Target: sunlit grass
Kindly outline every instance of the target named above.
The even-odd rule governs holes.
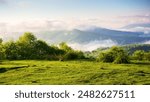
[[[22,85],[69,85],[92,85],[90,84],[97,85],[95,84],[102,85],[130,85],[134,85],[139,84],[137,85],[145,84],[149,84],[150,86],[150,62],[132,62],[132,64],[119,64],[103,63],[92,61],[39,61],[29,60],[25,60],[23,61],[4,61],[0,62],[0,85],[4,84],[5,85],[9,84]]]

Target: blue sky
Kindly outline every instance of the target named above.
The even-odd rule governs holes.
[[[90,23],[92,22],[97,25],[101,25],[118,27],[124,25],[125,23],[144,22],[150,22],[149,18],[150,16],[150,12],[149,14],[150,8],[150,0],[0,0],[0,22],[19,21],[27,20],[44,19],[53,19],[57,20],[60,19],[65,21],[69,21],[70,19],[71,23],[69,24],[76,23],[80,23],[82,18],[83,22],[82,23],[88,22]],[[78,18],[78,21],[74,20]],[[85,20],[89,19],[89,21]]]

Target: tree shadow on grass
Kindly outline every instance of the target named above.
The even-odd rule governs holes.
[[[130,64],[142,65],[150,65],[150,62],[133,62]]]
[[[0,73],[4,73],[8,70],[6,68],[0,68]]]
[[[23,68],[27,68],[29,66],[15,66],[17,67],[9,68],[0,68],[0,73],[4,73],[11,70],[15,70]]]

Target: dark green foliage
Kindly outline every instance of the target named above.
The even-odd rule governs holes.
[[[63,42],[59,44],[60,49],[61,49],[67,52],[70,51],[74,50],[66,44],[67,43]]]
[[[132,59],[141,61],[144,60],[150,61],[150,52],[146,52],[142,50],[138,50],[134,52],[132,56]]]
[[[133,53],[133,58],[137,60],[143,60],[144,58],[144,53],[146,53],[142,50],[138,50]]]
[[[59,44],[59,48],[64,51],[65,51],[64,55],[60,57],[60,60],[69,60],[82,59],[84,58],[84,56],[83,52],[79,51],[76,51],[74,50],[70,47],[64,42],[63,42]]]
[[[64,56],[64,60],[70,60],[79,59],[83,59],[84,58],[84,54],[80,51],[71,51],[67,52]]]
[[[3,44],[0,43],[0,60],[5,59],[5,49],[3,45]]]
[[[144,57],[146,58],[144,59],[150,61],[150,52],[145,52]]]
[[[18,47],[18,52],[19,50],[18,54],[18,56],[19,54],[18,59],[34,59],[34,55],[36,50],[35,46],[36,46],[37,39],[32,33],[26,32],[28,33],[24,33],[24,35],[20,37],[18,41],[16,43]]]
[[[5,54],[6,59],[13,60],[14,60],[18,59],[19,55],[18,54],[18,47],[16,43],[12,41],[8,41],[10,42],[7,42],[4,44]]]
[[[125,63],[129,63],[130,62],[129,59],[128,52],[121,48],[117,47],[112,47],[110,50],[112,51],[114,58],[114,63],[118,64]]]
[[[115,65],[116,64],[129,63],[130,61],[129,56],[124,53],[122,53],[122,54],[116,57],[114,61]]]
[[[23,43],[29,45],[30,44],[34,44],[37,40],[37,39],[32,33],[28,32],[25,32],[27,33],[23,33],[25,34],[19,38],[18,42]]]
[[[0,39],[0,43],[1,45],[3,41],[1,37]]]
[[[85,57],[83,52],[81,51],[76,51],[76,52],[78,55],[78,59],[84,59]]]
[[[140,50],[147,52],[150,51],[150,44],[132,44],[130,45],[120,46],[125,49],[129,52],[130,55],[132,55],[135,51]]]
[[[113,63],[111,62],[118,64],[125,63],[129,63],[129,57],[126,51],[119,47],[112,47],[112,48],[104,52],[100,53],[100,54],[98,58],[98,60],[102,61],[103,62],[110,62]]]
[[[79,56],[75,53],[77,52],[71,51],[67,53],[66,53],[64,57],[65,60],[71,60],[79,58],[77,57]]]
[[[56,59],[54,60],[58,59],[57,56],[63,54],[65,54],[63,53],[65,52],[60,49],[56,47],[52,46],[50,46],[45,42],[41,40],[37,40],[37,38],[31,33],[25,33],[22,37],[21,36],[17,42],[17,44],[19,48],[18,52],[19,56],[18,59],[47,59],[51,60]]]
[[[37,40],[37,39],[32,33],[28,32],[26,32],[25,34],[18,39],[19,40],[15,42],[13,41],[9,41],[3,44],[1,39],[0,43],[0,59],[2,60],[6,59],[11,60],[21,60],[38,59],[43,60],[41,59],[50,60],[59,60],[64,59],[66,60],[79,59],[83,58],[83,53],[80,51],[76,51],[74,50],[70,47],[64,42],[60,43],[59,48],[56,46],[50,46],[45,42],[41,40]]]
[[[128,59],[139,60],[150,60],[149,54],[150,50],[150,44],[134,44],[130,45],[120,46],[120,48],[121,48],[126,52],[125,56],[124,54],[122,54],[122,59],[118,57],[117,59],[120,60],[125,60],[122,62],[127,62],[130,60]],[[96,50],[89,54],[89,56],[94,56],[92,57],[99,56],[97,59],[98,61],[102,60],[100,61],[109,62],[113,62],[113,58],[110,57],[112,57],[110,51],[111,48],[100,48]],[[116,56],[117,55],[113,54],[114,55]],[[114,62],[115,64],[116,62],[116,61]],[[125,57],[123,58],[124,55]],[[127,56],[129,57],[126,57]],[[126,60],[127,59],[129,60]]]
[[[35,45],[36,50],[35,51],[33,57],[37,59],[43,59],[47,54],[48,56],[49,48],[50,48],[44,41],[38,40]],[[38,55],[39,56],[36,55],[37,53]]]
[[[107,51],[108,52],[104,52],[100,53],[98,60],[104,62],[113,62],[114,61],[114,57],[113,57],[112,53]]]
[[[150,44],[129,44],[131,45],[127,45],[119,46],[122,48],[127,51],[129,55],[132,55],[135,51],[140,50],[144,50],[142,51],[149,52],[150,50]],[[93,52],[89,54],[93,56],[95,56],[93,57],[100,55],[98,54],[102,52],[110,49],[109,47],[105,47],[103,48],[99,48],[93,51],[91,51]]]

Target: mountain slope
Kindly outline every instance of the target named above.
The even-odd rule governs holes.
[[[41,32],[44,34],[36,34],[41,38],[45,39],[47,40],[52,42],[50,43],[59,43],[63,41],[65,42],[74,43],[88,43],[93,41],[97,41],[108,40],[108,39],[113,41],[120,45],[131,44],[142,43],[150,40],[150,37],[144,36],[145,34],[141,32],[132,32],[122,31],[112,30],[101,28],[94,28],[96,29],[88,30],[81,30],[83,31],[76,29],[69,31],[65,30],[67,31],[61,31],[45,32]]]

